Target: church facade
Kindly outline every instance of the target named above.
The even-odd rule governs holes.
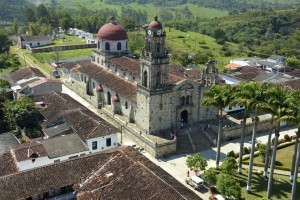
[[[200,103],[204,97],[204,93],[213,84],[217,84],[218,78],[218,70],[214,67],[213,63],[208,63],[206,69],[202,71],[194,69],[189,70],[177,64],[170,64],[168,51],[165,47],[166,39],[166,34],[161,23],[155,18],[145,30],[146,47],[139,59],[136,59],[128,49],[128,37],[126,32],[122,27],[115,23],[113,17],[110,22],[99,29],[97,40],[97,48],[93,50],[91,61],[83,61],[66,63],[62,65],[62,70],[66,79],[66,84],[81,96],[100,109],[104,109],[115,115],[119,115],[126,119],[126,123],[134,123],[140,130],[140,134],[148,134],[156,136],[160,136],[164,133],[174,132],[179,130],[183,124],[192,124],[210,119],[215,118],[216,114],[216,109],[202,107]]]

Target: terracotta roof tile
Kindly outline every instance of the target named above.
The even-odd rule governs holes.
[[[76,70],[91,77],[93,79],[100,83],[100,84],[105,86],[109,88],[113,91],[117,93],[117,94],[135,102],[136,102],[136,91],[137,85],[101,67],[89,61],[80,61],[72,64],[74,69],[76,66]],[[72,70],[72,66],[71,68],[69,63],[65,66],[67,66],[69,70]],[[64,67],[65,63],[61,66]],[[80,65],[80,67],[77,66]]]
[[[172,64],[174,65],[169,65],[169,82],[173,84],[174,84],[184,79],[190,80],[192,81],[196,81],[200,79],[201,75],[201,74],[200,70],[195,69],[191,70],[186,70],[182,65],[178,64]]]
[[[42,125],[45,128],[61,119],[63,119],[75,131],[79,134],[82,139],[88,139],[112,134],[119,132],[116,128],[94,113],[86,108],[78,102],[66,94],[53,92],[44,96],[44,102],[46,106],[40,110],[41,114],[45,117],[46,121],[43,122]]]
[[[12,73],[10,75],[11,80],[15,83],[16,82],[23,79],[28,79],[34,77],[43,77],[47,78],[46,77],[38,68],[30,67],[25,67],[27,68],[23,68]]]
[[[44,84],[45,83],[63,83],[59,80],[49,79],[42,79],[40,80],[39,80],[32,82],[28,84],[29,87],[33,87]]]
[[[54,188],[60,188],[66,186],[73,185],[73,187],[78,194],[78,199],[187,199],[202,200],[194,192],[187,188],[166,172],[146,158],[140,153],[129,147],[120,147],[77,158],[72,159],[57,163],[29,170],[16,174],[0,177],[0,199],[24,199],[37,194],[42,194]]]
[[[293,80],[281,83],[281,85],[289,89],[296,90],[300,90],[300,79],[296,79],[298,80]]]
[[[26,160],[30,160],[33,158],[29,157],[34,153],[38,155],[38,157],[48,157],[48,155],[43,145],[41,144],[36,143],[32,144],[20,145],[14,148],[13,151],[16,158],[17,162],[25,161]]]
[[[285,73],[291,76],[300,78],[300,69],[295,69],[291,71],[287,71],[289,72],[286,71]]]
[[[119,69],[127,72],[139,77],[140,75],[140,65],[139,60],[126,57],[117,57],[109,59],[108,64],[109,66],[113,66],[112,65]]]
[[[17,166],[16,163],[15,157],[13,155],[11,151],[8,151],[1,155],[0,156],[0,177],[3,176],[15,173],[19,171]]]

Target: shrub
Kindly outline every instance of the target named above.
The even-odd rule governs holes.
[[[251,147],[244,147],[243,150],[245,154],[249,154],[251,151]]]
[[[209,169],[204,172],[203,179],[208,183],[211,185],[215,185],[217,181],[217,171],[215,169],[211,168]]]
[[[233,150],[227,153],[227,157],[231,157],[235,158],[235,152]]]
[[[285,133],[284,138],[286,141],[290,141],[291,139],[291,138],[287,133],[286,135]]]

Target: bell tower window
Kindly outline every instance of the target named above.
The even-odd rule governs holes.
[[[117,49],[119,52],[122,48],[122,46],[121,42],[118,42],[117,45]]]
[[[156,79],[156,83],[157,87],[160,87],[162,84],[162,74],[163,73],[159,72],[158,71]]]
[[[160,43],[158,42],[156,46],[157,48],[157,53],[161,52],[160,51]]]
[[[107,42],[105,44],[105,49],[106,51],[110,51],[110,44],[111,43]]]
[[[143,76],[143,86],[147,87],[148,77],[147,71],[144,71]]]

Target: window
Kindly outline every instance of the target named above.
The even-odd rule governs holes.
[[[121,42],[118,42],[117,45],[117,49],[119,52],[122,48],[122,46]]]
[[[232,107],[230,105],[229,110],[232,110]]]
[[[105,49],[106,51],[110,51],[110,44],[111,43],[107,42],[105,44]]]
[[[93,89],[95,89],[95,82],[93,82]]]
[[[83,75],[81,73],[81,81],[83,81]]]
[[[128,48],[128,41],[126,41],[126,51]]]
[[[186,104],[189,105],[190,101],[190,97],[191,96],[187,95],[186,100]]]
[[[159,54],[160,50],[160,43],[158,41],[157,46],[157,51]]]
[[[183,95],[181,98],[181,105],[185,105],[185,97]]]
[[[126,100],[125,105],[125,109],[128,109],[128,102]]]
[[[84,81],[86,84],[86,76],[84,76]]]
[[[97,141],[93,141],[92,144],[92,150],[97,150]]]
[[[106,146],[109,147],[111,146],[111,138],[107,138],[106,141]]]
[[[37,44],[38,45],[40,45],[39,41]]]
[[[111,96],[110,92],[107,92],[107,104],[110,105],[111,105]]]
[[[30,48],[32,45],[32,43],[30,43]]]
[[[143,78],[143,86],[147,87],[147,80],[148,78],[147,71],[144,71]]]

